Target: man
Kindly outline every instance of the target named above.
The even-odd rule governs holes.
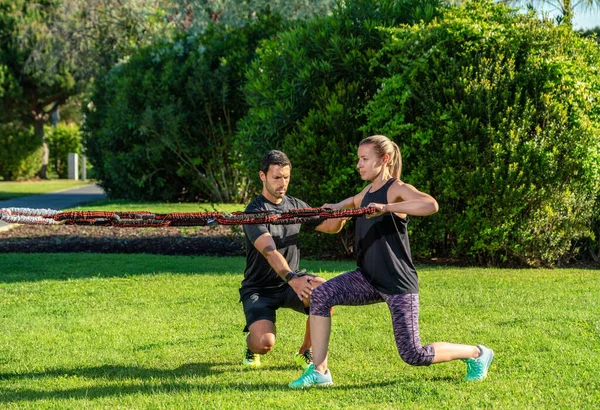
[[[298,237],[302,224],[280,225],[266,224],[250,225],[243,225],[246,238],[247,259],[244,277],[240,290],[240,296],[246,319],[245,332],[249,332],[246,340],[247,348],[243,364],[254,366],[260,366],[260,357],[274,348],[276,334],[276,310],[280,308],[290,308],[307,315],[310,296],[313,289],[322,283],[324,279],[310,275],[302,275],[298,273],[299,258]],[[273,150],[263,156],[259,173],[263,185],[262,193],[247,206],[246,212],[271,210],[283,212],[297,208],[309,208],[308,204],[298,199],[286,195],[291,173],[291,163],[286,155],[282,151]],[[304,341],[295,357],[296,363],[304,368],[308,367],[312,362],[309,324],[307,320]],[[314,228],[320,232],[337,233],[342,229],[346,219],[326,219]]]

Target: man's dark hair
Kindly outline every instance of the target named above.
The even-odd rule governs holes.
[[[260,170],[265,174],[268,172],[270,165],[277,165],[282,167],[287,165],[291,167],[291,163],[289,159],[286,154],[281,151],[275,150],[271,150],[263,156],[261,162],[261,166]]]

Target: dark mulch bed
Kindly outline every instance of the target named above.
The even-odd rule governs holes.
[[[13,225],[9,230],[0,231],[0,253],[54,253],[77,252],[106,253],[140,253],[170,255],[202,255],[225,256],[245,256],[244,234],[240,226],[181,227],[149,228],[96,227],[68,225]],[[422,264],[453,266],[477,266],[460,260],[448,258],[437,258],[433,259],[419,259],[414,262]],[[563,263],[561,267],[600,268],[598,261],[574,261]],[[341,257],[340,255],[312,255],[305,250],[304,257],[317,257],[321,259],[352,259],[352,256]],[[526,267],[509,265],[504,267]]]
[[[67,225],[18,225],[0,232],[0,253],[11,253],[16,252],[25,253],[78,252],[111,253],[143,253],[169,255],[205,255],[238,256],[245,254],[243,233],[240,227],[234,226],[189,227],[141,228],[96,227]]]

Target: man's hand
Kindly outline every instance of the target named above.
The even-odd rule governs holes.
[[[294,290],[298,296],[300,300],[310,297],[314,288],[312,284],[311,285],[312,280],[310,275],[301,276],[292,278],[288,283]]]

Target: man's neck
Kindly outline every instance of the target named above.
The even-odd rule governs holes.
[[[283,200],[283,198],[277,198],[271,195],[268,191],[264,190],[263,189],[262,196],[270,202],[277,205],[280,204]]]

